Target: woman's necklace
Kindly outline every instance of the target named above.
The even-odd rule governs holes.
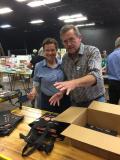
[[[56,62],[54,63],[47,63],[48,67],[52,68],[56,68],[57,67],[57,63]]]

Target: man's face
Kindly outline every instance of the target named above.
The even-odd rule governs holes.
[[[61,38],[62,38],[62,41],[64,46],[70,55],[72,55],[76,54],[76,53],[78,50],[80,46],[81,40],[82,39],[75,34],[73,29],[70,30],[63,34]]]
[[[56,50],[55,44],[51,43],[53,44],[45,44],[44,48],[44,52],[45,58],[46,58],[48,62],[53,62],[55,60],[57,51]]]

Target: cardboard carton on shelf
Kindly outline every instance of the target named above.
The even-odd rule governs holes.
[[[65,122],[70,124],[61,134],[67,137],[72,145],[78,148],[110,160],[120,160],[120,106],[107,103],[99,102],[95,101],[91,103],[91,104],[88,108],[76,107],[71,107],[56,117],[56,120],[59,121]],[[116,131],[114,132],[118,134],[115,136],[111,135],[95,130],[86,127],[86,124],[89,124],[98,128],[102,129],[106,131]]]

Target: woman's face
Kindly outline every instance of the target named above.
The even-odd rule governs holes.
[[[48,62],[53,62],[55,60],[57,52],[56,48],[54,43],[50,43],[52,44],[45,44],[44,49],[44,53],[45,57]]]

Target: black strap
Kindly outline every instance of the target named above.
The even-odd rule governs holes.
[[[65,138],[61,135],[60,134],[69,124],[64,123],[60,122],[52,121],[51,118],[54,116],[50,115],[44,115],[44,116],[29,124],[29,125],[31,128],[31,129],[26,137],[22,134],[20,134],[20,138],[24,139],[26,143],[27,143],[23,149],[22,154],[22,156],[27,156],[31,154],[37,149],[43,151],[48,154],[49,153],[51,152],[54,146],[54,142],[57,140],[62,140]],[[49,119],[51,120],[45,120],[46,117],[52,117]]]
[[[36,148],[35,146],[31,146],[27,143],[23,149],[22,152],[22,156],[25,157],[23,156],[28,156],[34,152]]]
[[[44,143],[46,138],[47,138],[49,132],[51,128],[52,124],[48,123],[45,130],[44,129],[44,133],[40,136],[39,135],[39,139],[38,136],[35,141],[32,143],[31,143],[30,139],[26,139],[26,137],[27,136],[25,136],[21,134],[20,133],[21,138],[25,139],[25,141],[26,141],[28,142],[23,149],[22,154],[22,156],[27,156],[33,153],[34,150],[37,149],[43,150],[47,153],[51,152],[52,148],[53,150],[54,144],[56,137],[52,137],[50,140],[50,143],[48,145]]]

